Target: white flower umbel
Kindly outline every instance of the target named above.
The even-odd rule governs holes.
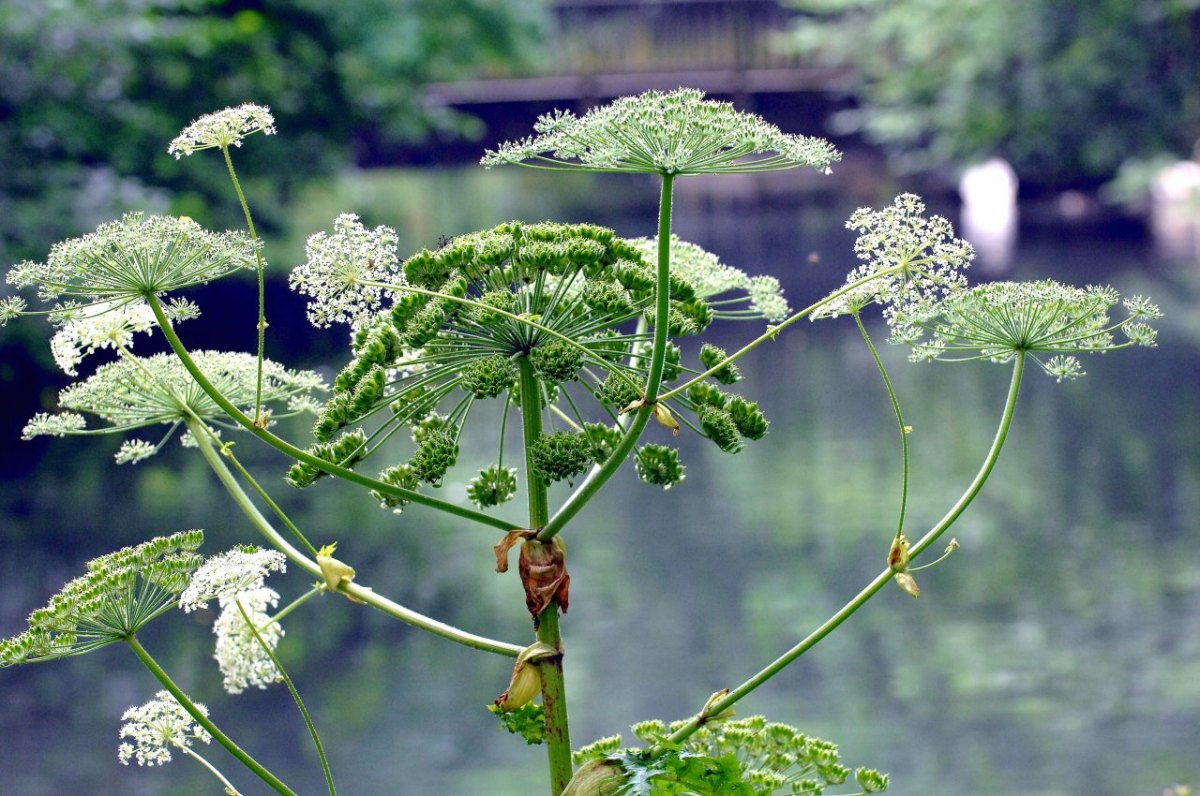
[[[186,127],[168,146],[168,152],[178,159],[196,151],[213,148],[226,148],[232,145],[240,147],[243,138],[259,131],[269,136],[276,132],[274,119],[268,107],[248,103],[202,116]]]
[[[912,359],[952,361],[987,360],[1005,362],[1020,354],[1029,354],[1048,374],[1060,381],[1085,375],[1076,355],[1155,344],[1155,331],[1144,322],[1162,317],[1157,307],[1139,296],[1124,303],[1129,316],[1120,322],[1110,322],[1109,313],[1121,299],[1111,287],[1091,286],[1081,289],[1049,280],[1030,282],[995,282],[950,295],[931,316],[895,328],[896,341],[913,345]],[[1118,342],[1113,335],[1120,330],[1126,341]]]
[[[67,375],[77,375],[76,366],[88,355],[102,348],[128,348],[132,346],[134,334],[138,332],[150,332],[157,324],[151,308],[144,303],[102,302],[65,314],[65,320],[51,339],[51,351],[56,362]]]
[[[704,99],[704,92],[690,88],[667,92],[651,91],[638,96],[621,98],[578,117],[567,110],[541,116],[535,125],[536,137],[503,144],[495,151],[488,150],[481,162],[487,167],[508,163],[534,166],[608,172],[649,173],[674,175],[771,171],[807,166],[824,171],[841,156],[826,140],[784,133],[757,115],[737,111],[728,103]]]
[[[168,691],[162,690],[157,693],[154,699],[140,706],[128,709],[122,716],[122,721],[127,722],[121,728],[119,737],[131,739],[132,743],[122,743],[118,749],[118,758],[122,764],[128,765],[134,758],[140,766],[162,765],[172,760],[172,749],[187,751],[196,740],[206,744],[211,742],[211,735],[194,720]],[[208,716],[208,709],[203,705],[196,702],[196,707],[203,715]]]
[[[673,275],[683,279],[693,287],[697,296],[708,301],[716,318],[760,318],[774,322],[782,321],[789,315],[789,308],[778,279],[767,276],[749,276],[743,271],[724,263],[714,254],[695,244],[681,240],[672,234],[670,250],[670,270]],[[657,258],[657,239],[638,238],[629,240],[649,263]]]
[[[7,324],[8,321],[21,316],[24,312],[27,306],[25,300],[18,296],[9,296],[0,299],[0,328]]]
[[[221,600],[222,611],[212,630],[217,637],[214,657],[223,675],[223,686],[228,693],[237,694],[251,686],[265,688],[282,677],[266,649],[274,651],[285,632],[279,623],[273,621],[267,611],[278,606],[279,596],[273,589],[262,587],[243,592],[235,597]],[[258,639],[247,622],[247,617],[258,632]]]
[[[333,234],[318,232],[309,237],[306,246],[306,262],[292,271],[289,281],[291,288],[312,298],[308,305],[308,320],[315,326],[326,329],[333,323],[346,323],[356,328],[369,319],[381,306],[384,290],[376,285],[367,285],[364,281],[392,284],[404,284],[405,280],[399,268],[396,231],[381,225],[372,230],[366,229],[355,214],[342,214],[335,219]]]
[[[962,270],[969,266],[975,254],[972,246],[964,240],[955,238],[951,222],[940,216],[924,217],[925,206],[918,195],[902,194],[895,199],[892,205],[878,211],[861,207],[853,213],[845,226],[859,233],[854,252],[863,263],[848,274],[846,284],[852,284],[879,274],[886,274],[831,300],[811,315],[812,320],[856,312],[874,302],[884,305],[883,315],[892,325],[901,317],[915,318],[928,314],[936,303],[967,285]]]
[[[131,213],[116,221],[101,225],[92,233],[55,244],[45,263],[26,261],[14,267],[7,276],[8,282],[18,287],[37,287],[40,298],[46,301],[67,301],[58,308],[69,314],[78,304],[97,304],[115,310],[125,303],[143,301],[149,294],[159,294],[202,284],[255,264],[258,243],[241,232],[207,232],[189,218],[168,216],[143,217],[141,213]]]
[[[57,415],[38,414],[31,419],[23,431],[24,440],[41,435],[60,435],[90,433],[119,433],[160,424],[172,426],[167,435],[194,416],[215,425],[228,424],[228,417],[199,386],[176,356],[166,353],[143,358],[131,355],[102,366],[91,376],[62,390],[59,395],[59,405],[67,411]],[[200,351],[192,355],[199,368],[220,392],[236,405],[244,407],[253,405],[258,364],[254,354]],[[323,380],[314,372],[290,370],[267,359],[263,364],[263,402],[285,404],[289,399],[324,388]],[[85,429],[80,412],[95,415],[110,425],[97,429]],[[286,406],[280,406],[272,415],[278,419],[295,413]],[[297,410],[305,408],[305,403],[291,405]]]
[[[180,596],[180,607],[186,612],[205,607],[215,598],[224,604],[244,592],[260,589],[265,578],[272,572],[286,572],[286,559],[281,552],[248,546],[234,548],[226,552],[210,558],[196,571],[187,587]]]

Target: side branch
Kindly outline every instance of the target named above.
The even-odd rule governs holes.
[[[472,648],[516,658],[523,649],[519,646],[476,635],[428,617],[392,601],[369,588],[352,582],[342,581],[338,590],[359,601],[370,605],[397,619],[436,635]],[[234,501],[254,526],[272,544],[308,574],[318,579],[324,578],[321,567],[285,539],[258,510],[227,467],[202,428],[193,423],[190,427],[205,459]]]
[[[200,370],[170,324],[157,297],[151,294],[146,297],[164,334],[174,352],[204,392],[237,423],[265,442],[288,456],[311,465],[329,474],[377,491],[436,509],[455,516],[505,531],[518,527],[517,524],[411,490],[385,483],[315,456],[291,444],[259,426],[225,397]]]
[[[891,580],[896,571],[889,567],[883,571],[850,601],[804,639],[751,678],[705,708],[701,714],[693,718],[667,738],[669,743],[679,743],[696,732],[708,717],[718,715],[758,688],[808,651],[852,615]],[[1014,367],[1006,402],[1000,423],[990,449],[980,469],[967,489],[945,516],[910,549],[910,560],[936,542],[952,525],[977,495],[993,470],[1006,439],[1014,413],[1024,369],[1024,355],[1018,355],[1014,360]]]

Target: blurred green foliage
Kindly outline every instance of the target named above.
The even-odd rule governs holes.
[[[1024,181],[1045,185],[1087,183],[1110,177],[1124,160],[1165,154],[1188,157],[1200,132],[1200,0],[1095,0],[1090,2],[1041,0],[789,0],[800,13],[787,46],[822,63],[854,67],[861,109],[843,118],[848,126],[891,148],[905,167],[915,169],[1000,155],[1011,162]]]
[[[398,143],[430,134],[472,134],[471,118],[422,104],[422,83],[499,72],[536,56],[542,29],[543,4],[480,0],[361,0],[335,4],[320,0],[47,0],[35,3],[0,0],[0,260],[43,256],[48,242],[85,231],[127,208],[171,210],[210,224],[238,223],[224,168],[168,158],[165,145],[193,118],[247,100],[270,106],[287,141],[256,141],[237,153],[241,171],[259,178],[256,206],[268,230],[279,223],[281,204],[302,181],[352,160],[369,164]]]

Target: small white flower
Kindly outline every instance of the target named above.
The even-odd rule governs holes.
[[[51,348],[55,361],[67,375],[77,375],[76,367],[84,358],[97,350],[105,348],[130,348],[135,332],[151,332],[156,323],[152,310],[144,303],[101,302],[84,308],[72,310],[64,315],[65,320],[51,339]]]
[[[278,606],[279,595],[271,588],[256,588],[239,594],[234,598],[222,599],[222,611],[212,630],[217,638],[214,656],[224,677],[223,684],[226,691],[232,694],[240,693],[250,686],[265,688],[279,679],[279,671],[264,647],[263,642],[273,652],[285,633],[280,624],[272,621],[267,611]],[[246,621],[247,616],[257,630],[262,643],[256,637]],[[246,617],[238,607],[239,603],[245,611]]]
[[[863,263],[848,273],[846,283],[851,284],[886,271],[892,271],[830,301],[810,316],[813,320],[857,312],[872,302],[884,305],[883,316],[894,326],[899,319],[909,322],[928,316],[939,301],[965,288],[966,280],[961,271],[969,266],[975,254],[972,246],[964,240],[955,238],[952,223],[940,216],[924,217],[925,206],[918,195],[902,194],[889,206],[877,211],[861,207],[853,213],[845,226],[859,233],[854,252]]]
[[[27,423],[22,431],[22,439],[27,441],[39,436],[63,436],[81,431],[85,428],[86,422],[82,415],[72,412],[67,412],[52,414],[42,412],[34,415]]]
[[[766,320],[774,322],[778,322],[786,319],[790,313],[790,308],[783,294],[782,287],[778,279],[772,276],[756,276],[750,277],[747,291],[749,295],[752,308]]]
[[[193,575],[189,584],[180,597],[179,606],[186,612],[205,607],[212,599],[219,599],[223,605],[243,592],[262,588],[264,579],[270,572],[286,572],[286,559],[281,552],[251,547],[233,549],[208,559]]]
[[[23,298],[16,296],[10,296],[0,299],[0,327],[3,327],[8,321],[18,317],[23,313],[27,305]]]
[[[206,744],[212,742],[209,733],[194,720],[168,691],[163,690],[158,692],[153,700],[141,706],[128,709],[122,716],[122,721],[128,722],[121,727],[120,738],[131,738],[133,743],[122,743],[118,749],[118,758],[122,764],[128,765],[131,759],[136,759],[139,765],[147,766],[162,765],[172,760],[172,748],[188,749],[196,739]],[[207,717],[208,711],[204,705],[197,703],[196,708]]]
[[[167,153],[175,155],[176,159],[200,150],[212,148],[226,148],[231,145],[240,147],[242,139],[251,134],[259,132],[269,135],[276,133],[274,118],[267,107],[247,103],[202,116],[186,127],[169,145]]]
[[[153,455],[158,450],[154,445],[144,440],[136,439],[123,442],[114,458],[117,464],[135,464]]]
[[[368,231],[354,214],[341,214],[334,220],[334,234],[316,233],[309,237],[306,246],[306,263],[295,268],[290,275],[289,284],[292,289],[313,298],[308,305],[308,319],[315,327],[326,328],[336,322],[359,326],[370,318],[372,313],[380,308],[384,290],[377,286],[361,284],[364,280],[392,284],[405,284],[396,252],[398,239],[395,230],[383,225]]]

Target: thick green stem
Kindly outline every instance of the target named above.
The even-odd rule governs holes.
[[[288,542],[259,511],[228,468],[202,428],[193,420],[190,427],[203,456],[234,501],[254,526],[267,540],[306,572],[319,579],[324,577],[318,564]],[[343,581],[339,590],[400,620],[426,631],[469,647],[515,658],[523,650],[519,646],[475,635],[438,621],[400,605],[378,594],[368,587]]]
[[[380,492],[433,508],[455,516],[506,531],[518,527],[513,523],[414,491],[391,485],[312,455],[260,427],[225,397],[201,371],[174,330],[157,296],[150,294],[145,297],[172,349],[200,387],[229,417],[260,439],[288,456],[311,465],[327,473]]]
[[[678,743],[693,734],[710,718],[728,709],[774,676],[809,650],[851,616],[892,579],[897,572],[890,567],[882,572],[850,601],[798,644],[742,684],[708,706],[705,712],[694,717],[667,738],[670,743]],[[1006,402],[995,437],[980,469],[964,493],[942,519],[921,538],[910,550],[910,561],[934,543],[957,519],[978,494],[994,467],[1007,436],[1015,410],[1024,368],[1024,354],[1019,354],[1016,358]]]
[[[538,664],[542,678],[542,693],[546,731],[546,740],[552,796],[557,796],[563,791],[573,775],[567,706],[561,654]],[[549,517],[547,484],[543,478],[535,472],[532,459],[532,446],[542,434],[541,387],[528,357],[521,357],[518,361],[519,369],[521,410],[526,470],[530,529],[538,529],[545,525]],[[552,602],[540,615],[536,638],[561,652],[563,648],[559,624],[558,605]]]
[[[141,661],[189,714],[215,739],[251,771],[277,792],[286,796],[295,796],[294,792],[223,733],[213,723],[170,678],[165,671],[150,655],[135,637],[131,635],[125,639],[127,643]]]
[[[542,695],[545,719],[547,752],[550,771],[552,796],[559,796],[566,787],[573,775],[572,755],[563,669],[563,657],[561,654],[544,660],[539,663],[542,679]],[[559,650],[563,650],[559,622],[558,605],[551,603],[541,615],[536,639]]]
[[[674,175],[663,175],[660,199],[658,234],[658,259],[656,273],[656,309],[654,333],[643,406],[638,409],[622,437],[607,460],[589,473],[584,481],[541,529],[538,538],[543,541],[549,541],[592,499],[628,458],[653,412],[653,404],[658,400],[665,363],[670,302],[670,251],[673,187]]]
[[[653,343],[649,372],[644,397],[647,404],[653,404],[657,399],[663,375],[669,323],[670,295],[670,253],[673,187],[674,175],[663,175],[661,188],[658,231],[658,257],[656,279],[656,301]]]
[[[536,377],[533,366],[528,356],[523,356],[518,359],[523,438],[526,461],[527,492],[530,529],[540,529],[549,517],[547,486],[546,481],[533,469],[531,454],[534,444],[542,435],[542,402],[541,387]]]
[[[255,246],[258,294],[257,351],[257,377],[254,416],[257,420],[261,416],[264,353],[265,349],[265,330],[267,326],[265,315],[265,266],[260,246]],[[257,244],[258,238],[250,210],[235,170],[228,146],[221,147],[221,149],[233,184],[245,216],[250,236]]]

